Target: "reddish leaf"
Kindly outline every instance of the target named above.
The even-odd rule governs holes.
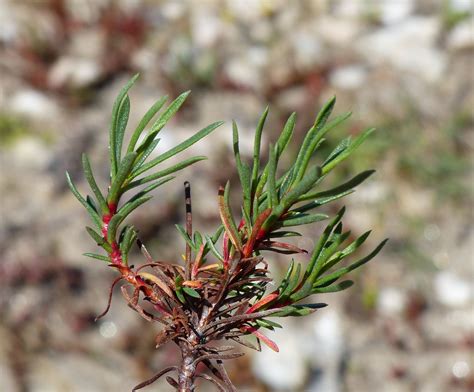
[[[265,305],[269,303],[275,299],[278,298],[279,294],[277,293],[273,293],[268,295],[267,296],[260,300],[251,307],[246,311],[247,314],[252,313],[257,310],[261,308]]]

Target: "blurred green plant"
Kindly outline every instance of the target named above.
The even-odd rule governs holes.
[[[32,136],[38,138],[49,145],[53,140],[52,135],[48,132],[44,131],[40,133],[34,131],[32,127],[27,120],[19,116],[4,112],[0,112],[0,147],[9,147],[11,146],[23,138]]]
[[[248,164],[240,155],[238,125],[233,121],[233,150],[241,189],[237,191],[228,183],[218,189],[216,208],[222,223],[211,236],[193,230],[190,183],[185,184],[186,226],[176,225],[185,242],[184,263],[156,261],[137,238],[137,231],[132,225],[122,225],[128,215],[150,199],[149,192],[172,179],[172,174],[205,158],[200,155],[148,174],[150,170],[186,149],[215,130],[222,122],[213,123],[178,145],[150,160],[149,156],[159,143],[158,134],[183,103],[188,93],[182,94],[162,112],[146,132],[147,126],[164,105],[167,98],[160,99],[145,115],[133,132],[127,146],[123,145],[130,109],[128,91],[136,80],[136,75],[120,92],[114,104],[109,135],[110,186],[104,194],[98,187],[87,155],[82,158],[84,173],[94,196],[82,196],[67,173],[69,188],[88,212],[95,227],[86,227],[88,234],[106,254],[86,253],[90,257],[103,261],[120,273],[111,286],[107,308],[99,317],[107,314],[115,285],[123,280],[122,293],[131,308],[149,321],[157,321],[163,327],[156,339],[157,347],[172,341],[181,349],[181,365],[167,367],[148,380],[136,386],[134,390],[142,388],[169,372],[177,371],[177,379],[167,376],[167,382],[181,392],[195,390],[195,380],[200,377],[212,382],[222,391],[236,391],[223,366],[223,361],[241,356],[232,346],[216,346],[215,341],[228,340],[259,350],[261,341],[277,352],[279,347],[263,333],[262,329],[273,330],[282,326],[269,318],[308,315],[327,304],[306,302],[313,294],[336,292],[349,288],[354,282],[341,279],[374,258],[385,244],[385,239],[370,253],[349,264],[340,265],[362,246],[369,236],[370,230],[358,237],[350,237],[350,231],[345,231],[342,223],[345,207],[332,217],[317,211],[322,206],[351,194],[358,185],[373,174],[374,170],[366,170],[332,188],[321,188],[326,177],[353,153],[375,130],[369,128],[354,138],[346,137],[318,164],[313,163],[327,134],[351,115],[346,113],[329,120],[335,104],[335,98],[328,101],[321,110],[306,135],[291,166],[280,173],[278,166],[281,157],[290,142],[295,128],[296,114],[291,114],[277,140],[268,146],[269,160],[263,164],[261,157],[262,134],[269,108],[263,112],[255,132],[253,158]],[[309,262],[305,265],[292,259],[282,280],[267,292],[273,279],[270,275],[270,265],[263,253],[267,251],[288,254],[309,254]],[[288,242],[292,237],[299,236],[298,227],[328,219],[328,224],[311,252]],[[147,262],[137,268],[129,264],[128,255],[136,240]],[[239,194],[243,197],[238,219],[230,207],[231,194]],[[127,201],[122,202],[124,195],[131,190],[136,191]],[[256,345],[243,338],[249,335],[256,337]],[[201,362],[210,370],[210,374],[198,369]]]

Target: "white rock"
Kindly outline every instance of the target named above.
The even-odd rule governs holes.
[[[321,373],[319,377],[312,382],[308,387],[308,391],[313,392],[337,392],[341,390],[339,371],[345,348],[345,344],[342,327],[342,321],[337,311],[330,309],[324,309],[317,317],[313,327],[311,336],[306,343],[307,357],[311,362],[313,369],[319,369]]]
[[[450,50],[462,50],[472,48],[474,47],[474,18],[471,18],[457,25],[450,33],[447,39],[447,45]]]
[[[425,81],[430,83],[438,81],[446,68],[447,62],[446,54],[442,52],[435,47],[437,36],[440,30],[440,24],[439,20],[433,17],[411,17],[402,23],[390,26],[377,31],[365,37],[359,41],[357,48],[360,54],[376,65],[382,66],[388,63],[389,64],[401,71],[407,71],[422,77]]]
[[[380,16],[381,21],[385,24],[389,25],[395,23],[405,20],[412,12],[415,5],[413,0],[399,0],[395,1],[381,1],[378,5]]]
[[[365,82],[367,78],[367,70],[363,66],[359,65],[350,65],[343,67],[337,68],[331,73],[330,78],[330,82],[333,86],[337,88],[351,90],[355,90],[361,87]]]
[[[329,16],[323,16],[315,20],[315,28],[319,37],[328,43],[332,45],[345,47],[345,49],[350,48],[355,40],[358,36],[361,30],[361,24],[354,20],[348,18],[346,19]]]
[[[379,294],[377,301],[377,308],[379,313],[386,316],[395,316],[400,314],[404,310],[406,303],[406,296],[399,289],[387,287],[382,289]]]
[[[10,110],[17,113],[28,117],[40,119],[50,119],[58,113],[58,107],[54,101],[44,94],[35,90],[26,89],[24,90],[20,90],[11,97],[10,105]]]
[[[449,2],[449,6],[452,11],[463,12],[472,12],[474,6],[472,0],[450,0]]]
[[[85,87],[98,80],[101,76],[102,70],[98,62],[92,59],[84,58],[79,58],[64,56],[59,59],[52,67],[48,76],[50,86],[55,87],[55,88],[67,85],[78,88]]]
[[[220,20],[214,12],[210,12],[210,10],[205,7],[197,7],[193,10],[193,14],[191,20],[191,26],[193,41],[197,46],[204,48],[209,48],[215,44],[219,36],[222,29],[222,24]]]
[[[277,329],[274,333],[263,332],[276,342],[281,342],[279,354],[275,352],[263,345],[262,352],[257,355],[253,356],[253,369],[258,378],[267,384],[272,391],[294,391],[298,389],[302,386],[307,375],[307,369],[304,358],[301,354],[297,335],[301,333],[295,327],[288,324],[282,329]]]
[[[474,288],[473,284],[451,272],[447,271],[442,271],[437,274],[434,280],[434,287],[437,298],[439,302],[446,306],[453,307],[459,307],[468,306],[472,302],[474,295]]]
[[[298,70],[303,71],[313,68],[316,64],[320,64],[324,62],[325,58],[323,55],[323,47],[315,32],[310,29],[300,29],[290,36],[290,39],[294,53],[294,61]]]

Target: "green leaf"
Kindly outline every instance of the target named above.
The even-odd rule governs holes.
[[[135,152],[131,152],[126,155],[122,161],[116,176],[112,183],[110,188],[108,197],[107,199],[108,203],[112,203],[117,204],[118,201],[122,192],[122,187],[125,181],[130,173],[134,163],[137,153]]]
[[[318,275],[319,276],[325,272],[345,258],[357,250],[365,241],[368,237],[372,231],[367,231],[359,237],[349,245],[343,250],[336,253],[328,260],[323,262],[323,265]]]
[[[346,289],[351,287],[354,283],[352,280],[345,280],[345,281],[325,287],[319,288],[313,288],[312,293],[313,294],[328,293],[342,291]]]
[[[285,288],[280,294],[278,298],[280,302],[284,302],[290,296],[293,291],[297,286],[298,285],[301,272],[301,264],[299,263],[297,264],[296,265],[296,270],[294,267],[291,271],[291,273],[287,281],[288,283]]]
[[[183,288],[181,287],[177,288],[176,287],[175,293],[178,299],[181,303],[186,303],[186,300],[183,293]]]
[[[130,225],[131,226],[126,226],[123,237],[120,243],[120,249],[122,256],[123,261],[125,265],[128,265],[128,252],[129,254],[131,248],[137,237],[137,233],[134,227]]]
[[[300,212],[300,213],[308,211],[326,204],[344,197],[356,191],[354,190],[349,190],[330,197],[323,197],[316,199],[311,202],[294,209],[292,211],[296,212]]]
[[[130,100],[127,94],[124,100],[120,107],[118,115],[117,127],[116,134],[116,155],[117,164],[120,165],[122,149],[123,141],[126,129],[128,122],[130,111]]]
[[[220,217],[224,227],[232,243],[238,251],[242,251],[242,245],[240,237],[233,216],[230,206],[229,195],[230,184],[228,181],[224,190],[220,189],[219,194],[218,200]]]
[[[86,230],[91,237],[97,245],[103,247],[107,252],[111,252],[112,250],[112,248],[110,246],[103,237],[94,230],[91,228],[87,226],[86,229]]]
[[[360,173],[346,182],[340,185],[325,191],[313,193],[308,193],[300,197],[297,201],[312,200],[321,198],[334,197],[339,198],[351,191],[352,189],[360,184],[373,174],[376,170],[368,170]]]
[[[66,172],[66,177],[67,183],[71,191],[74,195],[84,207],[85,207],[91,218],[98,228],[100,229],[102,225],[101,220],[99,216],[95,210],[90,206],[84,198],[79,192],[72,181],[68,172]]]
[[[298,199],[301,195],[307,192],[312,188],[315,183],[321,176],[321,169],[318,167],[313,167],[304,179],[300,182],[291,190],[284,196],[280,203],[277,207],[273,209],[272,213],[267,219],[264,224],[262,228],[266,231],[268,231],[284,212],[290,208]]]
[[[224,258],[223,257],[219,252],[215,246],[215,242],[209,236],[205,236],[207,244],[212,253],[222,262],[224,262]]]
[[[135,170],[138,170],[143,164],[150,155],[155,149],[159,143],[161,139],[153,139],[157,135],[152,132],[138,148],[137,151],[138,154],[136,159],[134,165]],[[132,174],[133,177],[133,171]]]
[[[351,142],[352,138],[353,137],[349,136],[341,141],[336,147],[329,155],[326,159],[323,164],[323,166],[330,162],[331,161],[339,155],[345,150],[348,148]]]
[[[277,238],[290,237],[301,236],[301,234],[297,232],[293,231],[285,231],[281,230],[283,231],[276,231],[269,233],[268,238]]]
[[[119,213],[117,213],[117,214],[113,216],[108,225],[107,234],[107,238],[109,243],[111,243],[115,241],[116,233],[118,229],[118,227],[123,220],[125,218]]]
[[[276,176],[277,162],[276,153],[274,148],[271,143],[269,147],[268,182],[268,207],[273,208],[278,205],[279,200],[278,199],[277,191],[275,182],[276,180]]]
[[[199,250],[198,249],[195,245],[193,241],[188,234],[183,226],[179,224],[175,224],[175,226],[180,234],[188,245],[195,251]]]
[[[250,216],[251,206],[251,178],[250,169],[248,165],[242,163],[240,154],[239,145],[239,138],[237,125],[235,121],[232,122],[233,134],[233,148],[237,169],[242,188],[243,194],[243,207],[245,215],[248,217]],[[247,225],[251,225],[251,222],[246,219]]]
[[[142,133],[151,120],[162,107],[169,97],[164,96],[159,100],[149,109],[141,120],[131,137],[127,151],[127,153],[134,151],[134,149],[139,138]]]
[[[147,176],[134,181],[128,184],[124,189],[125,192],[135,187],[145,184],[149,182],[179,171],[193,164],[208,158],[204,156],[196,156],[182,161],[168,168]]]
[[[269,111],[269,107],[267,106],[259,120],[256,130],[254,140],[253,163],[251,182],[251,188],[252,194],[255,193],[258,181],[258,177],[260,168],[260,151],[261,139],[264,125]]]
[[[167,108],[160,116],[155,122],[152,127],[152,132],[158,131],[159,132],[166,124],[176,113],[180,108],[190,93],[190,91],[186,91],[177,97]]]
[[[274,328],[282,328],[282,325],[272,321],[264,319],[257,319],[256,318],[255,323],[260,327],[266,328],[270,330],[274,330]]]
[[[85,176],[92,190],[98,201],[101,208],[102,213],[105,214],[109,212],[109,210],[106,201],[99,188],[94,177],[89,160],[86,154],[82,154],[82,163]]]
[[[294,305],[285,306],[278,312],[273,313],[267,317],[286,317],[291,316],[295,317],[308,315],[323,307],[327,306],[327,304],[321,303],[315,303],[317,304]]]
[[[182,290],[188,295],[194,298],[196,298],[200,299],[201,297],[199,293],[195,289],[188,287],[183,287]]]
[[[388,240],[386,239],[380,243],[370,254],[354,263],[344,268],[342,268],[317,280],[314,284],[314,287],[317,288],[324,287],[332,283],[344,275],[361,266],[369,261],[377,255],[383,247]]]
[[[133,178],[141,174],[160,163],[172,157],[182,151],[188,148],[209,134],[225,122],[219,121],[221,122],[216,122],[202,129],[198,132],[183,142],[171,149],[152,160],[146,164],[142,165],[138,170],[133,172]]]
[[[111,177],[112,181],[113,181],[118,170],[118,165],[117,156],[119,156],[118,151],[117,138],[119,119],[120,110],[123,104],[126,99],[128,91],[133,85],[138,78],[139,74],[133,76],[121,90],[118,95],[114,103],[112,111],[112,115],[111,124],[109,132],[110,153],[111,171]]]
[[[302,165],[305,158],[312,142],[317,136],[322,127],[324,126],[332,111],[334,107],[336,100],[335,96],[325,104],[318,114],[313,125],[306,134],[296,159],[294,166],[293,176],[291,183],[295,181],[300,174]]]
[[[98,260],[105,261],[106,263],[110,263],[110,261],[109,257],[98,254],[90,253],[85,253],[82,255],[88,257],[93,258]]]
[[[310,140],[308,145],[306,148],[303,146],[301,150],[305,149],[300,161],[295,165],[298,169],[296,173],[295,181],[297,182],[301,180],[305,174],[307,167],[312,156],[315,150],[316,151],[323,141],[323,136],[343,122],[350,116],[351,112],[338,116],[326,125],[323,127],[319,127],[319,125],[315,125],[316,129],[314,136]]]
[[[290,141],[295,127],[296,119],[296,114],[294,111],[289,117],[286,122],[284,126],[283,130],[277,141],[276,145],[277,147],[276,152],[276,156],[278,160]]]
[[[375,131],[375,128],[370,128],[365,131],[354,140],[349,147],[348,147],[336,157],[322,167],[323,174],[326,174],[334,168],[338,164],[347,158]]]
[[[308,224],[324,220],[328,218],[329,218],[329,216],[325,214],[306,214],[302,213],[295,217],[287,218],[281,221],[279,225],[282,227],[288,227]]]
[[[175,178],[174,176],[170,176],[161,179],[151,184],[146,187],[141,191],[128,200],[127,203],[131,203],[157,188],[158,187]]]
[[[148,201],[153,197],[151,196],[143,196],[135,200],[127,203],[123,206],[122,206],[118,212],[122,215],[123,219],[124,219],[134,210],[141,205]]]

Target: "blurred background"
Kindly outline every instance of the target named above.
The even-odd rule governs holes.
[[[163,132],[161,152],[213,121],[224,120],[228,123],[188,152],[210,157],[159,190],[146,208],[135,212],[132,219],[153,256],[176,261],[184,249],[173,224],[183,222],[182,181],[192,179],[195,225],[209,234],[217,224],[216,189],[228,178],[237,185],[232,159],[230,120],[236,118],[242,133],[244,155],[249,154],[256,121],[267,104],[271,107],[264,140],[273,141],[292,110],[298,112],[296,139],[300,141],[325,99],[337,94],[336,112],[354,111],[350,124],[334,131],[327,142],[328,151],[342,137],[373,125],[379,130],[329,181],[335,182],[372,167],[378,172],[343,202],[348,206],[345,223],[357,235],[372,227],[373,233],[365,251],[387,236],[391,242],[377,259],[354,276],[357,285],[346,292],[317,298],[330,306],[307,318],[286,321],[284,330],[269,334],[281,347],[279,355],[267,350],[229,362],[229,372],[241,391],[335,392],[342,391],[472,391],[474,387],[474,278],[473,175],[474,39],[473,2],[469,0],[300,0],[237,0],[169,1],[135,0],[1,0],[0,5],[0,390],[5,391],[126,391],[161,368],[177,362],[172,344],[156,352],[153,342],[158,326],[149,324],[128,309],[117,292],[110,313],[97,324],[92,319],[104,309],[114,271],[80,255],[95,248],[83,228],[88,222],[85,211],[68,191],[63,175],[67,169],[83,192],[86,188],[80,166],[80,152],[89,153],[101,185],[106,187],[108,123],[114,98],[125,81],[136,71],[142,75],[130,94],[132,127],[155,100],[167,93],[173,98],[188,88],[193,91],[185,106]],[[323,224],[306,229],[307,238],[298,244],[310,249]],[[269,255],[278,275],[289,260]],[[145,390],[171,391],[162,381]],[[294,147],[286,157],[288,163],[294,158]],[[204,383],[198,390],[210,391]],[[339,205],[326,209],[332,214]]]

